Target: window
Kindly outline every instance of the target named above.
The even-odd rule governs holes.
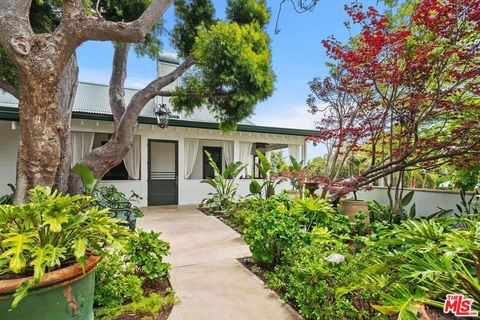
[[[129,175],[124,163],[124,161],[122,161],[122,162],[113,168],[108,172],[105,175],[102,179],[103,180],[130,180]],[[95,133],[93,148],[96,148],[102,146],[107,143],[110,137],[110,134],[100,133]]]
[[[203,147],[203,179],[210,177],[210,178],[214,178],[214,171],[211,167],[209,163],[209,159],[205,153],[206,150],[210,154],[212,159],[220,170],[222,170],[222,148],[220,147]]]

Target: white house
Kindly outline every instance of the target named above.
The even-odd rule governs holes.
[[[123,163],[110,171],[104,178],[103,184],[112,184],[128,195],[132,190],[143,197],[141,205],[192,204],[199,203],[211,190],[209,185],[199,183],[204,177],[212,174],[205,157],[204,150],[209,151],[220,166],[224,167],[227,162],[238,161],[249,164],[244,176],[255,176],[255,149],[259,149],[267,154],[273,150],[288,149],[288,153],[299,159],[306,159],[306,144],[303,139],[314,131],[308,130],[259,126],[247,121],[238,124],[237,131],[226,133],[221,132],[215,119],[206,109],[201,109],[191,115],[178,114],[172,116],[166,129],[158,127],[153,108],[160,103],[170,104],[168,99],[156,98],[148,103],[141,114],[133,146]],[[73,162],[78,161],[89,151],[107,141],[114,129],[114,125],[109,105],[108,86],[89,83],[79,83],[72,118],[72,140]],[[0,155],[0,195],[8,192],[7,183],[15,183],[15,168],[19,133],[17,100],[6,93],[0,93],[0,145],[2,149]],[[158,74],[163,75],[171,71],[178,65],[178,61],[170,55],[166,55],[158,62]],[[249,179],[240,179],[239,194],[244,195],[248,194]],[[137,90],[127,89],[125,94],[127,102]],[[286,184],[279,188],[289,188]]]

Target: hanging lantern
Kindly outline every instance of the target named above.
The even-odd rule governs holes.
[[[154,112],[156,117],[158,126],[162,128],[167,128],[171,112],[167,106],[166,104],[159,104],[154,108]]]

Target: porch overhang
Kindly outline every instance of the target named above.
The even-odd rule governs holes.
[[[294,136],[302,136],[304,137],[313,135],[317,136],[321,133],[316,130],[311,130],[287,128],[262,126],[242,124],[238,124],[236,131],[245,132],[275,134]],[[176,127],[196,128],[205,129],[220,130],[219,123],[177,119],[169,119],[169,126]],[[72,115],[72,119],[103,121],[113,122],[113,116],[109,114],[91,113],[85,112],[73,111]],[[18,121],[19,119],[18,109],[9,107],[0,107],[0,120],[7,120]],[[141,124],[157,125],[157,121],[153,118],[140,116],[137,121]]]

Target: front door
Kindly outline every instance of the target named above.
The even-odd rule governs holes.
[[[149,164],[148,168],[149,172],[148,177],[148,206],[165,205],[171,205],[178,204],[178,143],[175,141],[171,141],[149,140],[148,148],[149,156]]]

